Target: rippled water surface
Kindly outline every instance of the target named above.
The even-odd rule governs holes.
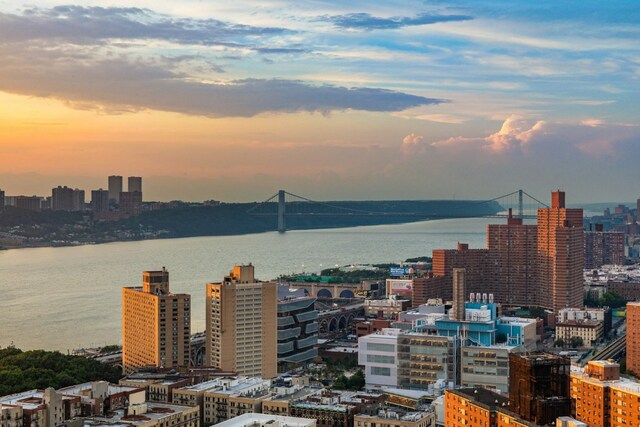
[[[192,294],[192,331],[204,330],[204,284],[209,281],[219,281],[235,264],[252,262],[256,268],[256,276],[263,280],[272,279],[283,273],[306,271],[317,272],[324,268],[355,263],[374,263],[405,260],[410,257],[430,255],[434,248],[454,248],[457,242],[468,242],[472,248],[484,248],[486,224],[501,220],[479,219],[459,219],[430,221],[405,224],[319,230],[293,231],[281,234],[275,232],[240,236],[223,236],[124,242],[90,246],[55,248],[40,248],[0,251],[0,347],[13,343],[23,349],[45,348],[64,351],[75,348],[121,342],[121,287],[141,284],[141,271],[160,269],[163,265],[169,270],[171,290],[176,291]]]

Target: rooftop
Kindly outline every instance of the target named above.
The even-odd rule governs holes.
[[[375,419],[387,419],[405,421],[418,421],[424,418],[433,416],[433,412],[427,412],[417,411],[409,412],[394,410],[382,410],[376,415],[369,415],[361,414],[355,415],[360,418]]]
[[[217,424],[216,425],[220,427],[242,427],[267,425],[275,427],[285,426],[290,427],[301,427],[314,426],[317,420],[313,419],[285,416],[263,414],[251,413],[247,413]]]
[[[463,388],[461,389],[448,391],[481,404],[490,409],[495,409],[499,407],[505,407],[508,405],[509,401],[508,397],[489,390],[484,388]]]
[[[291,401],[300,400],[321,392],[323,388],[312,386],[308,386],[303,388],[287,387],[277,388],[279,389],[275,392],[280,394],[276,394],[268,400],[274,400]]]
[[[248,389],[254,388],[257,386],[265,386],[264,393],[259,393],[260,395],[264,395],[268,393],[268,389],[271,381],[256,377],[244,377],[230,382],[223,382],[223,389],[219,389],[207,390],[210,392],[218,394],[229,394],[229,395],[241,393],[248,391]]]
[[[431,398],[435,395],[432,391],[424,390],[414,390],[391,388],[383,388],[382,391],[386,394],[399,396],[417,400],[425,398]]]
[[[120,410],[114,411],[109,417],[87,417],[82,420],[84,426],[107,426],[111,427],[116,426],[130,427],[133,425],[145,425],[151,420],[161,420],[179,413],[190,411],[197,411],[195,407],[175,405],[171,404],[159,403],[148,403],[146,414],[131,416],[125,416],[124,410]]]
[[[82,396],[86,396],[91,392],[93,383],[88,382],[64,388],[58,390],[59,394]],[[122,393],[130,393],[138,391],[142,391],[142,389],[133,387],[115,385],[113,384],[108,384],[108,395],[112,395]]]
[[[623,391],[640,395],[640,383],[630,379],[621,377],[616,380],[601,380],[587,374],[584,367],[575,366],[571,365],[571,377],[578,378],[583,381],[602,386],[606,386]],[[588,363],[594,364],[595,363],[601,366],[610,367],[619,366],[617,363],[608,361],[592,361]]]
[[[179,388],[173,391],[193,391],[197,392],[202,391],[206,391],[220,387],[221,383],[220,379],[216,379],[188,386]]]
[[[36,389],[27,391],[10,395],[0,397],[0,404],[15,405],[20,406],[26,409],[35,409],[42,405],[43,391]]]

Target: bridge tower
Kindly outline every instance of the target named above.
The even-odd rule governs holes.
[[[524,191],[521,189],[519,190],[518,191],[518,216],[521,220],[522,219],[524,218],[523,213],[523,195]]]
[[[285,190],[279,190],[278,193],[278,232],[283,234],[286,230],[285,213]]]

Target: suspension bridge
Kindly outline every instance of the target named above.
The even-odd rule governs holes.
[[[277,230],[284,233],[287,229],[287,219],[299,217],[374,217],[428,219],[463,218],[506,218],[512,211],[514,217],[524,219],[535,219],[537,215],[537,208],[550,207],[521,189],[488,200],[476,201],[390,201],[385,203],[384,209],[372,210],[366,207],[380,202],[327,202],[314,200],[282,190],[262,202],[258,203],[247,211],[248,215],[277,217]],[[426,211],[420,210],[430,204],[446,203],[454,205],[446,209],[434,207]],[[385,208],[396,208],[398,204],[406,204],[410,209],[399,211]]]

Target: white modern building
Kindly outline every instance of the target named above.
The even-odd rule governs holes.
[[[389,328],[366,336],[360,337],[358,341],[358,364],[365,367],[365,376],[367,388],[376,387],[393,387],[397,386],[398,363],[397,356],[398,338],[402,331],[399,329],[393,329]]]

